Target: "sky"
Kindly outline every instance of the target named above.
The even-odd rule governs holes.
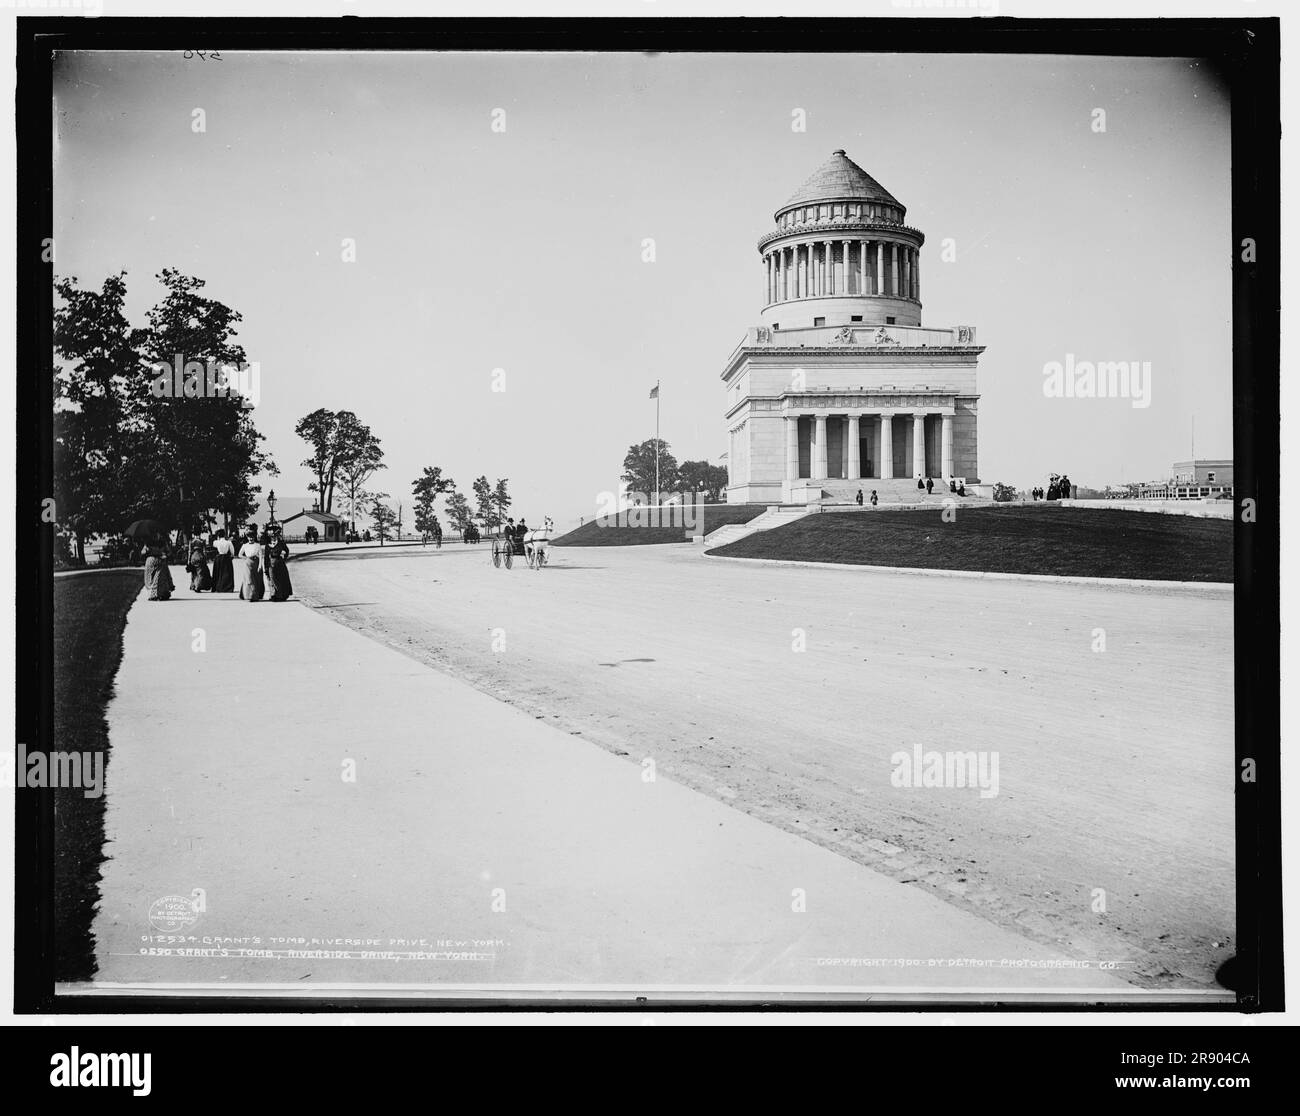
[[[129,316],[138,325],[163,291],[154,276],[167,266],[206,280],[205,293],[243,314],[238,337],[262,377],[255,421],[282,473],[265,485],[303,494],[310,479],[294,423],[315,408],[353,409],[383,442],[388,468],[371,483],[410,507],[410,485],[425,465],[440,465],[468,495],[473,477],[509,478],[514,513],[564,524],[594,512],[617,482],[628,446],[654,436],[653,385],[661,381],[661,433],[678,459],[719,460],[726,447],[721,366],[762,309],[763,270],[756,246],[782,202],[839,147],[907,206],[907,223],[927,234],[921,258],[923,325],[975,325],[979,342],[979,477],[1029,487],[1057,470],[1088,486],[1166,477],[1174,460],[1198,457],[1231,457],[1231,388],[1229,108],[1215,76],[1195,60],[943,55],[272,53],[185,59],[181,53],[65,54],[56,71],[55,272],[97,288],[108,275],[127,270]],[[1073,360],[1151,362],[1151,403],[1045,396],[1045,365]]]

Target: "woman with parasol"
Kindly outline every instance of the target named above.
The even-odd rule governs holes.
[[[131,524],[124,533],[126,537],[142,544],[144,559],[144,584],[147,591],[147,599],[151,601],[165,601],[170,599],[174,586],[167,560],[167,529],[157,520],[141,520]]]

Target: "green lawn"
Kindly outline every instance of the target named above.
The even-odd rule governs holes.
[[[122,655],[122,638],[127,612],[143,587],[142,569],[124,569],[54,578],[54,751],[104,752],[105,779],[109,764],[108,737],[105,712]],[[56,981],[90,980],[95,970],[91,923],[98,897],[99,867],[103,860],[105,796],[86,798],[80,788],[55,789],[54,901]]]
[[[635,526],[618,524],[613,516],[597,518],[554,540],[553,546],[610,546],[678,543],[689,540],[694,534],[706,534],[722,526],[733,523],[744,523],[764,513],[768,506],[764,504],[727,504],[705,505],[698,510],[699,520],[692,529],[683,528],[680,517],[674,521],[677,525],[669,526],[672,508],[646,510],[660,517],[660,526]],[[679,508],[675,514],[682,515]]]
[[[1229,582],[1233,580],[1232,521],[1114,510],[1041,506],[958,508],[954,523],[943,522],[940,509],[814,514],[774,530],[757,533],[708,553],[721,556],[993,572],[1163,580]]]

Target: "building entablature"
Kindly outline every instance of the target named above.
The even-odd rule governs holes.
[[[826,367],[828,357],[850,358],[835,363],[843,367],[874,366],[890,367],[897,366],[900,355],[911,358],[924,357],[927,363],[946,365],[973,365],[985,347],[973,345],[864,347],[855,348],[752,346],[742,345],[735,350],[723,369],[721,378],[727,380],[743,362],[748,361],[757,365],[777,363],[784,364],[815,360],[819,367]]]
[[[845,239],[834,234],[840,233],[871,233],[882,234],[869,239],[904,242],[918,248],[925,243],[925,236],[920,230],[910,226],[885,222],[863,221],[830,221],[821,223],[811,223],[775,230],[762,237],[755,247],[761,252],[778,240],[792,243],[818,242],[830,239]]]
[[[964,392],[952,386],[898,388],[888,385],[882,388],[856,390],[839,388],[822,390],[789,391],[775,396],[748,396],[738,401],[725,412],[725,419],[729,421],[742,411],[751,414],[768,413],[787,418],[822,415],[930,415],[955,415],[959,403],[972,404],[978,402],[979,394]]]

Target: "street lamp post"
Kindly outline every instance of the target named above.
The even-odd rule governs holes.
[[[274,489],[271,489],[268,494],[267,502],[270,516],[268,526],[274,525],[276,521],[274,512],[276,500]]]

